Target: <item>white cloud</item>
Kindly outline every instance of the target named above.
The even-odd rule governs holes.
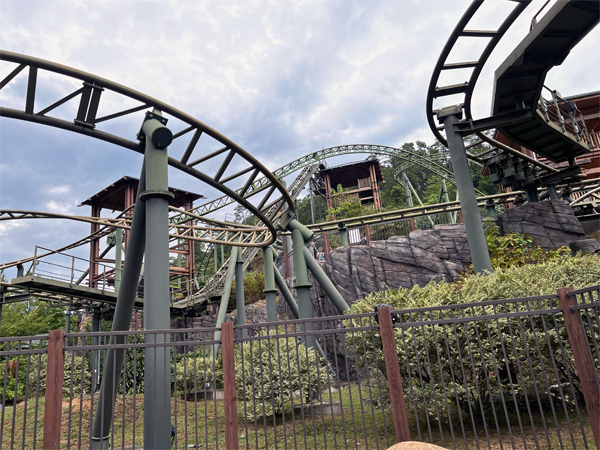
[[[128,1],[2,0],[0,19],[0,47],[63,64],[104,77],[157,98],[201,120],[250,151],[272,170],[309,152],[336,145],[362,143],[400,146],[407,141],[433,141],[425,116],[425,96],[431,72],[448,36],[471,0],[335,1],[312,0],[289,2],[263,1],[184,1],[150,2]],[[3,208],[49,209],[56,212],[85,214],[89,211],[73,207],[123,175],[139,176],[141,156],[83,136],[0,118],[0,192]],[[577,46],[562,66],[551,70],[547,82],[566,95],[596,90],[600,56],[597,51],[600,29],[596,29]],[[474,115],[481,118],[489,113],[494,71],[529,30],[529,21],[545,0],[534,0],[501,42],[483,72],[473,99]],[[40,71],[36,109],[46,106],[81,86],[80,81],[58,81],[58,77]],[[483,6],[473,28],[497,27],[501,11],[515,3],[489,0]],[[134,141],[142,113],[122,118],[111,127],[99,123],[98,129],[121,132]],[[0,103],[21,108],[27,75],[23,72],[20,85],[0,90]],[[99,115],[105,115],[133,105],[105,90]],[[218,197],[217,191],[179,174],[171,176],[181,188]],[[61,116],[72,121],[76,103],[61,107]],[[457,56],[469,57],[475,49],[466,43],[457,49]],[[13,68],[0,63],[0,80]],[[3,258],[19,257],[5,250]]]

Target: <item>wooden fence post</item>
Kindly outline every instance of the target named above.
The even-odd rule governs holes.
[[[410,435],[402,385],[402,380],[399,367],[399,362],[397,353],[390,308],[387,306],[377,307],[378,318],[386,369],[387,377],[391,398],[393,418],[397,442],[410,441]]]
[[[234,349],[234,331],[232,322],[223,322],[221,326],[221,331],[223,366],[224,402],[225,424],[225,438],[227,450],[239,450],[238,432],[237,411],[236,385],[235,374]]]
[[[573,287],[559,289],[557,291],[566,326],[569,341],[573,354],[580,382],[580,386],[583,394],[596,446],[600,449],[600,387],[596,376],[592,358],[588,348],[587,339],[582,324],[580,314],[576,311],[571,311],[571,306],[575,306],[575,296],[570,296],[566,293],[573,290]]]
[[[43,450],[58,450],[60,446],[61,422],[63,388],[64,374],[64,330],[50,330],[49,333],[47,353],[48,354],[45,399],[43,442]]]

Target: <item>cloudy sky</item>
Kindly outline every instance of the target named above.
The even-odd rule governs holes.
[[[361,143],[397,146],[413,140],[433,141],[425,117],[426,91],[434,65],[449,34],[471,1],[467,0],[301,1],[118,1],[0,0],[0,48],[56,62],[101,76],[157,98],[206,123],[242,146],[273,170],[309,152],[336,145]],[[0,209],[20,209],[89,215],[89,207],[76,208],[79,203],[124,175],[139,177],[141,155],[86,137],[38,125],[2,118],[0,122]],[[31,255],[35,245],[56,249],[88,234],[90,225],[62,221],[36,220],[0,223],[0,262],[5,262]],[[559,68],[552,69],[546,82],[565,96],[598,90],[600,28],[593,30]],[[493,53],[480,79],[473,102],[475,117],[484,117],[489,112],[494,71],[529,30],[530,19],[545,1],[534,0]],[[514,2],[487,0],[469,28],[495,29]],[[59,99],[75,87],[46,75],[40,78],[38,98]],[[219,194],[179,174],[170,172],[170,184],[214,198]],[[24,104],[24,82],[9,85],[0,92],[1,105]],[[477,59],[480,45],[466,38],[452,55],[456,61]],[[139,129],[142,115],[131,115],[122,125],[131,129],[131,140]],[[0,80],[14,68],[13,64],[0,63]],[[467,80],[463,73],[460,80],[448,79],[448,84]],[[334,164],[358,157],[329,161]],[[225,210],[216,215],[223,220]],[[86,256],[87,249],[75,253]]]

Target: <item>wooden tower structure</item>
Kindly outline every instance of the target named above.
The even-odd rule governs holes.
[[[100,217],[103,209],[122,212],[126,211],[125,216],[133,219],[133,208],[137,194],[139,179],[125,176],[83,202],[79,206],[91,206],[91,217]],[[195,278],[195,258],[193,240],[176,240],[172,239],[170,243],[170,253],[178,256],[176,260],[180,263],[175,266],[170,265],[170,279],[176,279],[185,278],[186,284]],[[104,258],[100,251],[100,239],[91,241],[90,250],[89,283],[91,287],[96,285],[100,277],[105,276],[110,284],[114,283],[114,270],[106,275],[99,272],[99,264],[114,264],[116,260]],[[194,201],[205,197],[198,194],[174,188],[168,188],[174,194],[174,198],[170,205],[181,209],[192,210],[194,206]],[[130,231],[125,229],[123,243],[123,247],[126,255]],[[101,226],[97,224],[91,224],[91,234],[97,233]],[[183,235],[194,232],[190,229],[187,231],[178,233]],[[191,220],[185,225],[193,225]]]

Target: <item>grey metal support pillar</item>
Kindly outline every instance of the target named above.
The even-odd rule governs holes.
[[[70,321],[72,312],[71,311],[70,307],[68,307],[66,312],[65,315],[65,333],[70,333]]]
[[[307,248],[303,246],[303,251],[307,267],[330,299],[340,314],[342,314],[349,309],[349,306],[315,259],[314,259]]]
[[[276,266],[274,269],[275,280],[278,287],[281,293],[289,307],[295,319],[299,319],[299,313],[298,306],[294,299],[292,294],[289,289],[283,277]],[[318,341],[315,338],[315,347],[318,352],[322,358],[326,361],[329,369],[333,376],[338,377],[335,371],[329,362],[323,350]],[[309,252],[309,256],[313,259]]]
[[[219,266],[218,265],[218,244],[213,244],[213,250],[214,274],[216,274],[218,270]]]
[[[289,254],[293,252],[293,248],[292,239],[291,235],[285,235],[286,245],[286,249],[288,253],[288,258],[290,265],[290,271],[293,275],[294,271],[294,264],[293,257],[289,259]]]
[[[232,249],[227,272],[226,275],[220,304],[217,316],[217,321],[215,327],[220,328],[223,321],[224,321],[230,296],[233,279],[237,264],[239,247],[235,246]],[[216,359],[221,344],[214,344],[212,350],[212,357]],[[217,341],[221,341],[221,331],[219,330],[214,332],[213,340]]]
[[[454,106],[437,110],[438,119],[443,122],[446,135],[458,192],[460,196],[460,202],[471,255],[475,272],[480,273],[487,271],[492,272],[491,264],[474,188],[462,135],[455,130],[454,126],[459,121],[462,114],[462,106]]]
[[[91,354],[91,358],[92,392],[96,392],[98,388],[100,377],[99,368],[100,370],[100,354],[99,350],[92,350]],[[99,332],[100,330],[101,312],[100,308],[93,308],[92,325],[92,332]],[[92,345],[98,346],[100,344],[98,336],[92,338]]]
[[[120,287],[122,276],[122,261],[123,239],[123,231],[118,228],[114,231],[116,232],[115,245],[115,291],[118,293]]]
[[[296,282],[294,287],[296,288],[297,292],[299,315],[299,319],[305,319],[314,317],[310,295],[310,289],[312,286],[308,279],[308,272],[304,256],[303,250],[305,244],[301,231],[295,228],[292,232],[292,237],[294,252],[294,261]],[[306,331],[313,331],[314,327],[312,322],[301,323],[301,330]],[[315,341],[314,336],[306,336],[306,343],[307,347],[314,347]]]
[[[311,212],[312,224],[315,224],[315,220],[314,201],[313,195],[312,180],[312,176],[309,180],[310,203],[311,208]]]
[[[237,320],[237,325],[243,325],[246,323],[245,316],[245,304],[244,281],[243,260],[241,254],[238,248],[238,256],[236,262],[235,270],[236,290],[236,298]],[[247,334],[247,330],[242,328],[242,337],[245,337]]]
[[[297,320],[299,317],[299,313],[298,306],[283,277],[279,271],[275,266],[274,269],[274,273],[275,281],[280,291],[292,313]]]
[[[148,113],[142,127],[145,143],[146,173],[146,190],[140,194],[140,199],[146,203],[146,244],[144,306],[144,326],[146,330],[168,330],[170,326],[169,285],[169,231],[168,208],[173,195],[168,188],[168,146],[172,142],[173,136],[171,132],[165,125],[165,121],[156,110],[152,113]],[[145,450],[169,449],[171,428],[170,376],[171,372],[169,346],[147,347],[145,354],[144,442]],[[147,342],[158,344],[170,341],[169,333],[146,334]]]
[[[265,279],[265,287],[264,292],[266,296],[266,302],[267,322],[273,322],[277,321],[277,313],[276,296],[277,290],[275,286],[274,269],[274,263],[273,261],[274,257],[273,250],[270,246],[263,248],[264,275]],[[274,327],[270,327],[270,329],[275,329]]]
[[[405,193],[405,199],[408,207],[411,208],[413,207],[413,201],[408,181],[408,178],[405,171],[402,171],[402,175],[403,185]]]
[[[441,185],[441,191],[444,203],[448,203],[450,201],[449,198],[446,182],[446,178],[442,178]],[[449,222],[447,223],[453,223],[453,217],[451,212],[447,212],[447,217]]]
[[[127,257],[124,266],[121,285],[118,294],[112,326],[112,331],[129,331],[133,313],[135,299],[142,271],[145,242],[146,203],[140,200],[140,195],[146,188],[145,158],[141,172],[138,190],[128,242]],[[110,445],[110,432],[112,423],[115,400],[125,354],[123,350],[108,349],[104,367],[108,368],[102,380],[99,399],[94,419],[91,442],[91,450],[108,449]],[[110,339],[110,344],[125,344],[125,336],[117,336]],[[112,376],[114,367],[115,378]]]
[[[495,208],[495,201],[492,199],[487,199],[485,205],[488,218],[489,217],[495,217],[497,216]]]
[[[225,260],[224,245],[220,245],[221,264],[220,267],[221,267],[225,264]]]
[[[340,237],[340,245],[343,247],[347,247],[349,246],[348,233],[346,225],[343,223],[338,224],[338,229]]]
[[[559,197],[557,193],[556,189],[554,185],[550,185],[549,187],[548,185],[548,193],[551,200],[559,200]]]
[[[537,192],[537,188],[533,185],[526,185],[524,189],[526,195],[527,201],[528,202],[530,203],[539,202],[539,198]]]

